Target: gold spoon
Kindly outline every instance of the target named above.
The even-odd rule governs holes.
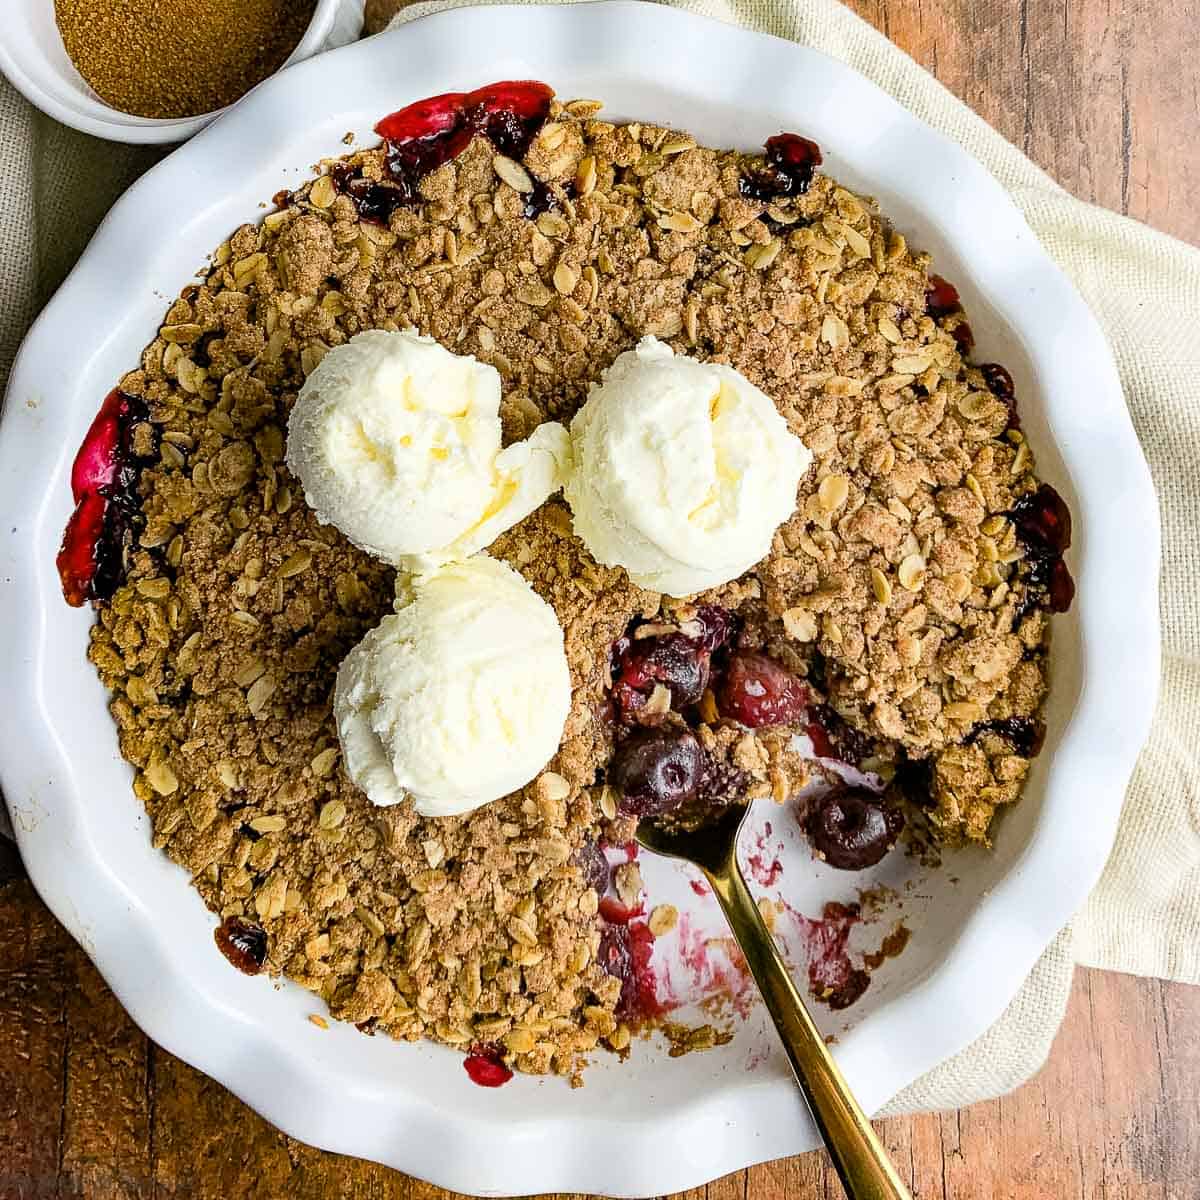
[[[688,861],[701,869],[718,899],[784,1045],[795,1076],[850,1200],[913,1200],[897,1174],[868,1119],[854,1097],[805,1004],[748,889],[736,856],[737,837],[749,807],[744,804],[731,806],[717,820],[692,831],[663,829],[651,818],[641,819],[636,832],[637,842],[648,851]]]

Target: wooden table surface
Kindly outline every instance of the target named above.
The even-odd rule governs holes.
[[[342,1196],[363,1200],[436,1200],[448,1194],[375,1165],[316,1151],[279,1134],[222,1088],[147,1041],[131,1023],[84,956],[40,904],[7,843],[0,843],[0,1200],[39,1198],[239,1200],[244,1197],[313,1200]],[[1200,14],[1193,0],[854,0],[852,5],[1074,193],[1200,243],[1200,138],[1197,134]],[[883,1137],[920,1200],[1195,1200],[1200,1190],[1200,990],[1083,970],[1077,976],[1068,1016],[1043,1073],[1013,1095],[960,1112],[884,1121]],[[688,1195],[688,1200],[804,1200],[841,1195],[825,1154],[815,1153],[734,1174]],[[369,0],[375,18],[398,0]]]

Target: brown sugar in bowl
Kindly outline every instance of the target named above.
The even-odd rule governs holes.
[[[364,0],[227,0],[203,6],[203,20],[197,20],[198,9],[175,0],[167,4],[127,3],[116,0],[10,0],[5,13],[5,36],[0,41],[0,70],[27,99],[51,117],[84,132],[110,140],[134,143],[168,143],[184,141],[213,120],[229,104],[276,70],[358,38],[362,29]],[[143,42],[114,49],[112,40],[126,24],[125,10],[143,10],[185,15],[182,28],[170,19],[146,23]],[[234,43],[239,24],[262,31],[270,14],[295,10],[308,18],[302,27],[283,24],[260,44]],[[70,31],[65,40],[56,21],[56,7],[60,16],[83,13],[89,49],[75,48],[83,66],[82,74],[69,53]],[[203,60],[203,68],[184,71],[163,61],[171,56]],[[141,57],[149,60],[143,70],[129,70]],[[214,107],[186,114],[183,109],[206,104]],[[244,68],[247,83],[238,87],[238,75]],[[111,46],[107,57],[100,56],[100,47]]]

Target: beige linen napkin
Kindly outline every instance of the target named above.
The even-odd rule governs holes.
[[[1164,530],[1162,605],[1164,676],[1156,721],[1129,788],[1118,840],[1101,882],[1083,910],[1047,950],[1000,1021],[975,1043],[894,1098],[889,1113],[957,1107],[1013,1089],[1041,1067],[1062,1017],[1075,963],[1200,983],[1200,607],[1195,582],[1200,576],[1200,267],[1200,251],[1072,197],[884,37],[834,0],[683,0],[678,7],[808,44],[844,61],[876,82],[922,119],[965,146],[1008,190],[1043,243],[1088,300],[1113,345],[1131,414],[1151,466],[1161,505]],[[0,384],[4,382],[19,335],[74,259],[100,215],[129,179],[153,160],[146,152],[107,145],[60,128],[32,110],[0,79],[0,174],[7,182],[0,226]],[[425,0],[403,10],[397,23],[472,0]],[[371,0],[367,12],[396,10],[401,0]]]

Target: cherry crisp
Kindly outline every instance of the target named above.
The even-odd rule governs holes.
[[[559,102],[545,85],[515,82],[421,101],[380,122],[381,145],[320,163],[316,175],[217,248],[201,281],[187,285],[92,427],[72,479],[77,507],[59,561],[68,600],[97,608],[89,655],[112,694],[112,711],[158,846],[184,867],[222,923],[217,942],[239,969],[288,975],[362,1030],[458,1047],[476,1081],[495,1087],[514,1069],[577,1076],[585,1055],[602,1045],[624,1052],[638,1023],[656,1016],[644,980],[656,926],[644,920],[638,865],[619,853],[639,817],[768,797],[793,807],[817,854],[844,870],[872,865],[899,842],[925,849],[987,840],[996,812],[1016,800],[1041,741],[1049,614],[1070,604],[1070,513],[1037,476],[1008,370],[970,358],[974,341],[956,291],[873,205],[820,172],[821,149],[794,133],[772,137],[763,156],[706,148],[680,130],[605,121],[594,101]],[[564,632],[574,698],[558,754],[528,788],[462,818],[423,819],[407,804],[376,810],[344,775],[330,701],[339,661],[392,604],[393,572],[317,521],[284,464],[284,428],[297,391],[327,351],[362,330],[413,328],[500,371],[506,443],[549,420],[569,421],[604,368],[650,333],[684,354],[731,365],[768,394],[816,459],[767,557],[735,582],[681,602],[642,589],[588,556],[561,498],[552,499],[491,547],[554,607]],[[834,785],[799,809],[793,794],[818,775]],[[872,787],[841,784],[838,766],[855,766]]]

